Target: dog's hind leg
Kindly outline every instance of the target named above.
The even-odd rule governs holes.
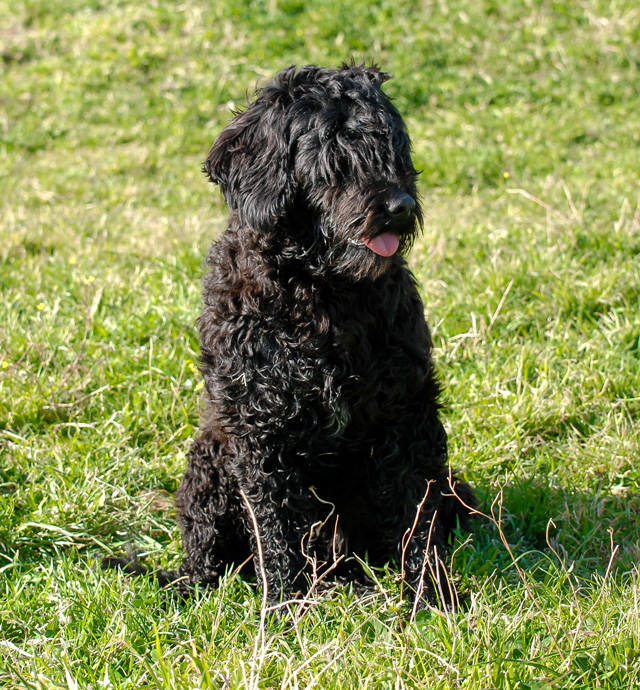
[[[251,556],[248,536],[242,523],[242,510],[234,481],[225,470],[224,448],[219,442],[204,435],[195,440],[189,455],[189,463],[177,493],[176,500],[179,522],[182,529],[182,540],[186,555],[183,563],[176,573],[192,585],[197,583],[208,584],[216,582],[227,564],[240,565]]]
[[[182,564],[177,570],[150,569],[139,563],[135,554],[124,557],[105,556],[100,564],[102,569],[119,569],[128,574],[137,575],[147,575],[155,579],[161,587],[169,587],[180,596],[189,597],[192,586],[199,583],[206,585],[216,583],[219,576],[223,574],[226,565],[233,563],[240,565],[251,557],[248,537],[242,525],[242,510],[238,499],[233,504],[233,498],[238,493],[229,487],[230,477],[225,473],[221,444],[203,435],[194,442],[189,454],[189,463],[177,493],[176,501],[179,521],[182,529],[182,540],[186,555]]]

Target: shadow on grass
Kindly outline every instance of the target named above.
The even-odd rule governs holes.
[[[499,490],[480,487],[477,491],[483,516],[478,517],[474,532],[472,552],[462,558],[471,560],[465,564],[465,570],[477,577],[495,575],[500,576],[514,569],[514,558],[522,570],[534,579],[546,578],[546,565],[551,560],[580,579],[590,580],[597,575],[602,576],[609,570],[620,574],[633,569],[640,559],[640,496],[628,491],[617,493],[580,491],[537,478],[512,482]]]

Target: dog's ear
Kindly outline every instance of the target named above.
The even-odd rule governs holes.
[[[282,99],[273,98],[273,93],[266,89],[242,112],[237,114],[215,142],[208,156],[203,168],[213,182],[220,185],[229,208],[236,211],[242,224],[259,229],[268,229],[286,214],[294,199],[296,185],[286,106]]]

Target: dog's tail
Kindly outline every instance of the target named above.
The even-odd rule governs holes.
[[[152,570],[144,566],[139,562],[136,554],[126,557],[104,556],[100,564],[101,570],[120,570],[124,573],[136,576],[146,576],[157,581],[158,585],[162,588],[166,588],[185,583],[186,578],[177,571],[169,571],[161,569]]]

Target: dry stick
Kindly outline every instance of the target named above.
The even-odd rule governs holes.
[[[263,663],[266,654],[265,635],[265,622],[268,598],[267,581],[266,572],[264,566],[263,552],[260,537],[259,529],[255,513],[243,489],[240,489],[240,494],[246,506],[249,513],[256,540],[256,544],[260,574],[262,581],[262,601],[260,615],[259,629],[255,639],[251,668],[250,688],[258,688],[257,676]],[[256,661],[260,647],[260,657],[259,662]]]
[[[318,575],[318,561],[315,555],[309,555],[305,548],[305,537],[310,544],[314,537],[314,532],[318,534],[327,523],[335,512],[336,506],[334,503],[322,499],[318,496],[314,487],[310,487],[308,491],[321,503],[330,506],[331,510],[323,520],[319,520],[312,524],[308,532],[301,538],[301,551],[303,556],[311,568],[311,582],[307,594],[302,599],[311,603],[311,595],[318,586],[327,576],[330,572],[336,568],[340,561],[344,559],[344,555],[338,556],[336,547],[339,515],[337,516],[334,525],[332,541],[332,554],[333,558],[332,563],[321,575]],[[326,566],[326,561],[321,564]]]
[[[105,390],[109,389],[111,385],[107,384],[71,402],[67,403],[55,403],[56,408],[70,408],[80,404],[91,397],[100,393]]]
[[[313,539],[314,533],[315,528],[319,534],[320,531],[329,520],[334,513],[336,508],[336,505],[330,501],[322,499],[318,496],[315,487],[311,486],[308,490],[313,495],[316,500],[322,504],[327,505],[332,507],[330,511],[324,520],[319,520],[311,525],[309,533],[309,540]]]
[[[581,216],[577,209],[574,202],[570,191],[567,185],[563,182],[563,189],[569,203],[573,217],[577,222],[578,224],[583,225],[583,221]]]
[[[495,310],[491,318],[486,330],[487,334],[490,331],[496,320],[503,306],[507,296],[511,289],[514,283],[514,279],[511,279],[504,291],[498,305]]]
[[[420,581],[417,589],[410,619],[410,623],[413,623],[417,614],[419,604],[424,588],[424,580],[427,564],[429,567],[430,573],[434,582],[437,583],[442,602],[444,599],[440,581],[440,569],[438,569],[438,574],[434,573],[429,557],[433,529],[437,516],[437,509],[434,513],[430,523],[428,536],[421,571]],[[438,558],[437,551],[436,553],[436,561]]]
[[[444,605],[441,611],[437,609],[438,613],[448,620],[450,619],[450,612],[457,610],[459,602],[457,593],[453,581],[453,576],[449,577],[446,566],[446,562],[438,553],[438,549],[434,547],[435,563],[438,571],[434,573],[433,566],[429,560],[428,565],[432,576],[437,586],[440,597],[440,602],[444,604],[447,601],[443,587],[442,576],[444,576],[446,586],[448,591],[449,599],[452,605],[451,610]],[[429,542],[431,539],[431,531],[430,529]],[[424,561],[423,563],[423,573],[424,571]]]
[[[263,584],[263,591],[262,604],[265,608],[267,601],[267,581],[266,572],[264,568],[264,562],[262,546],[260,538],[259,529],[255,513],[243,489],[240,489],[240,494],[248,510],[256,539],[256,545],[261,579]]]
[[[286,601],[270,608],[273,609],[283,606],[289,607],[292,604],[299,604],[299,612],[294,619],[294,625],[297,625],[311,605],[317,602],[313,597],[318,587],[337,566],[345,558],[344,554],[337,556],[337,551],[335,546],[337,538],[337,520],[336,520],[332,542],[332,550],[333,560],[330,566],[326,568],[322,574],[318,576],[318,561],[316,557],[308,554],[305,548],[304,541],[308,534],[304,535],[301,540],[301,551],[303,556],[311,568],[311,581],[307,593],[299,599]],[[328,565],[323,560],[322,565]]]
[[[638,196],[638,201],[631,228],[631,234],[634,234],[640,227],[640,192]]]
[[[332,507],[328,514],[323,520],[319,520],[311,525],[308,533],[305,533],[301,539],[301,551],[303,556],[311,569],[311,582],[306,596],[302,597],[302,601],[312,603],[311,596],[314,591],[323,580],[326,579],[327,575],[338,566],[339,562],[345,558],[344,554],[338,555],[336,544],[338,537],[338,526],[339,516],[336,516],[333,529],[332,546],[332,564],[320,575],[318,575],[318,561],[315,555],[309,555],[306,550],[305,545],[305,537],[310,544],[314,537],[314,532],[319,534],[322,529],[327,523],[335,512],[336,506],[334,503],[322,499],[318,496],[314,487],[310,487],[308,491],[321,503]],[[326,566],[326,561],[321,563]]]
[[[257,552],[253,551],[248,557],[237,566],[234,569],[231,574],[232,576],[236,576],[237,575],[241,572],[245,565],[246,565],[253,559]]]
[[[405,564],[406,552],[417,527],[422,509],[428,497],[431,485],[434,480],[429,480],[427,484],[427,488],[424,496],[417,507],[415,519],[411,527],[404,533],[402,540],[402,549],[400,567],[401,575],[400,594],[402,598],[406,576]]]
[[[512,194],[518,194],[523,196],[527,199],[539,205],[543,208],[549,212],[553,212],[566,219],[567,215],[558,209],[536,197],[525,190],[520,188],[516,189],[506,189],[507,193]]]
[[[334,525],[334,531],[332,539],[332,552],[333,564],[332,568],[336,567],[339,561],[345,557],[344,554],[338,555],[337,545],[338,533],[338,529],[339,515],[337,515]]]
[[[321,575],[318,575],[318,564],[316,556],[309,556],[304,549],[304,544],[302,544],[302,551],[303,555],[312,568],[312,580],[310,584],[307,596],[302,598],[305,600],[310,596],[322,581],[326,579],[329,573],[337,568],[338,564],[345,558],[344,554],[338,555],[336,547],[337,537],[337,528],[338,522],[337,518],[334,527],[334,534],[332,540],[332,562]],[[326,565],[326,562],[322,562],[322,565]]]

